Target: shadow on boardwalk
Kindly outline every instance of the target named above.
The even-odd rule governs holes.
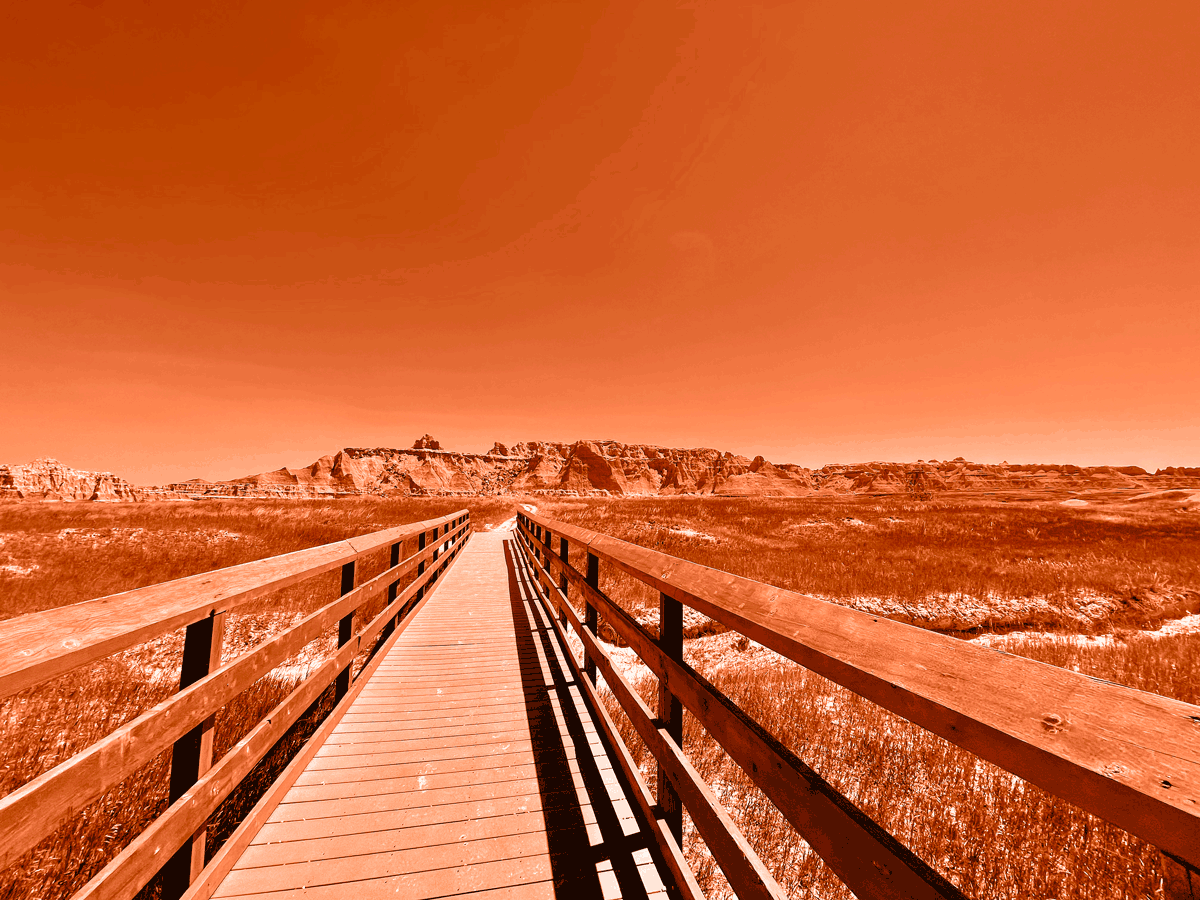
[[[514,627],[539,788],[544,801],[544,813],[556,895],[571,898],[666,898],[676,893],[665,889],[658,873],[667,871],[648,828],[628,800],[628,787],[611,765],[611,751],[600,734],[542,607],[537,601],[527,570],[507,540],[504,544]]]

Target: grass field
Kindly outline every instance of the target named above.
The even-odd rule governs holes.
[[[924,504],[899,496],[840,495],[784,500],[665,498],[540,502],[541,514],[752,579],[944,632],[1040,628],[1084,632],[1143,626],[1200,609],[1200,507],[1170,501],[1148,502],[1118,499],[1081,508],[1066,507],[1054,499],[1001,499],[949,494]],[[623,595],[632,608],[656,604],[656,596]]]
[[[1200,516],[1177,505],[1114,500],[1080,509],[1050,501],[965,497],[921,503],[898,497],[851,497],[767,501],[708,499],[527,500],[542,513],[728,571],[951,633],[1003,632],[1016,628],[1118,634],[1118,640],[1087,643],[1073,637],[995,637],[1004,649],[1197,703],[1200,638],[1144,638],[1136,631],[1200,603]],[[927,859],[977,897],[1154,897],[1159,857],[1138,842],[773,655],[694,616],[688,658],[759,721]],[[209,501],[200,503],[0,505],[0,618],[6,618],[470,508],[477,528],[511,518],[521,498],[402,501]],[[172,634],[0,703],[0,794],[8,792],[144,711],[176,688],[182,639]],[[69,896],[164,808],[167,759],[162,757],[95,804],[0,877],[0,898]],[[773,809],[693,721],[688,724],[686,748],[794,897],[848,896]],[[337,593],[335,572],[231,613],[225,646],[227,659],[286,627]],[[235,742],[333,649],[332,636],[315,642],[225,710],[218,719],[218,754]],[[214,843],[220,843],[314,724],[308,720],[209,821]],[[628,578],[604,572],[605,590],[651,624],[657,596]],[[687,849],[712,896],[721,896],[723,882],[694,834]],[[654,683],[633,664],[629,671],[648,694]]]

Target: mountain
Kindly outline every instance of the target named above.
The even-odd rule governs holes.
[[[0,495],[24,499],[178,499],[216,497],[273,498],[526,494],[608,496],[690,495],[790,497],[819,493],[906,493],[926,497],[938,492],[1131,490],[1200,487],[1200,469],[1174,468],[1151,474],[1138,467],[1081,467],[1070,465],[984,465],[963,460],[840,464],[813,469],[708,449],[679,449],[599,440],[568,443],[529,441],[506,446],[497,442],[485,455],[443,449],[438,441],[426,434],[409,449],[347,448],[321,458],[304,468],[285,468],[222,482],[190,481],[139,489],[110,474],[75,472],[52,460],[40,460],[27,466],[0,467]]]

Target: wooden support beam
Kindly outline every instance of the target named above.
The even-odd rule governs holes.
[[[659,632],[658,645],[665,657],[682,663],[682,604],[665,594],[660,593],[659,610]],[[682,706],[678,698],[673,695],[667,680],[660,678],[658,696],[658,716],[667,733],[681,748],[683,744]],[[683,811],[678,794],[671,786],[661,762],[658,768],[658,800],[676,840],[682,843],[683,823]]]
[[[174,743],[170,770],[169,803],[174,803],[210,769],[212,763],[215,714],[211,714]],[[220,667],[226,613],[218,613],[186,627],[179,690],[184,690]],[[200,826],[163,866],[163,900],[173,900],[181,896],[203,868],[205,860],[206,829]]]
[[[599,558],[588,551],[587,556],[586,585],[595,591],[599,592]],[[598,636],[598,619],[597,610],[591,599],[590,595],[585,590],[585,626],[594,636]],[[585,649],[585,673],[594,686],[596,680],[596,668],[595,663]]]
[[[340,594],[344,596],[354,590],[356,563],[352,561],[343,565],[341,572]],[[354,610],[350,610],[339,622],[338,639],[339,648],[347,644],[353,635]],[[348,665],[346,669],[338,675],[336,680],[335,695],[337,699],[341,699],[349,691],[351,676],[351,666]]]

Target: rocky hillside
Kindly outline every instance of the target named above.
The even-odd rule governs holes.
[[[0,465],[0,499],[55,501],[126,501],[140,499],[137,490],[125,480],[110,473],[100,473],[76,470],[65,466],[55,459],[43,458],[24,465]]]
[[[1137,467],[1080,467],[1068,465],[981,465],[961,459],[910,463],[877,462],[812,469],[708,449],[680,449],[606,441],[496,443],[485,455],[447,450],[427,434],[409,449],[347,448],[300,469],[287,468],[221,483],[189,482],[167,485],[167,491],[189,496],[276,497],[473,495],[506,493],[572,495],[644,495],[799,496],[816,492],[843,493],[910,493],[923,496],[945,491],[1148,489],[1200,486],[1200,479],[1183,469],[1152,475]]]
[[[443,449],[438,441],[426,434],[410,448],[346,448],[301,468],[286,468],[223,482],[189,481],[152,488],[136,488],[110,474],[75,472],[47,459],[26,466],[0,467],[0,495],[26,499],[135,499],[228,497],[296,499],[353,496],[405,496],[498,494],[611,495],[701,495],[787,497],[817,493],[907,493],[924,498],[940,492],[1138,489],[1200,488],[1200,469],[1174,468],[1151,474],[1138,467],[1080,467],[1069,465],[983,465],[961,459],[910,463],[877,462],[812,469],[708,449],[680,449],[606,441],[496,443],[485,455]]]

